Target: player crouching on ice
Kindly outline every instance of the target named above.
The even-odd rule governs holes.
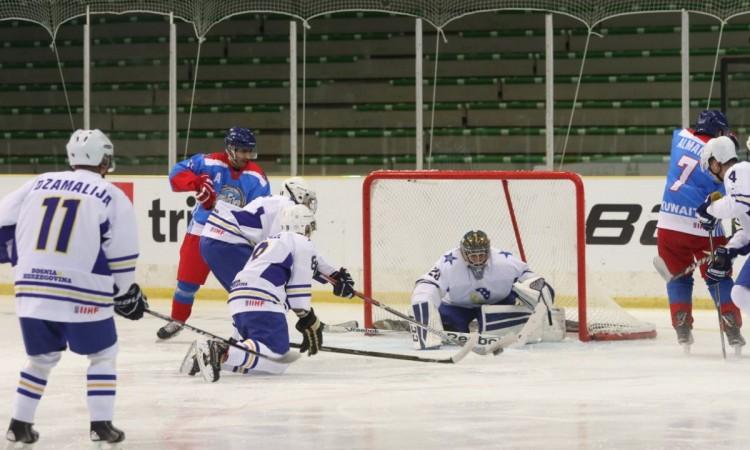
[[[317,317],[311,305],[311,282],[316,273],[318,253],[309,237],[315,229],[314,213],[305,205],[295,205],[282,210],[281,232],[259,243],[254,249],[252,256],[232,284],[228,302],[235,329],[234,339],[250,350],[266,357],[262,357],[228,346],[224,341],[214,340],[194,343],[186,356],[181,371],[194,375],[199,371],[207,381],[216,382],[219,378],[221,369],[242,374],[260,373],[282,374],[290,364],[278,361],[291,349],[285,312],[292,309],[298,317],[296,329],[302,333],[303,339],[300,351],[312,356],[320,350],[323,340],[323,324]],[[336,282],[333,287],[333,294],[350,298],[354,295],[354,283],[347,271],[343,269],[331,276]]]
[[[714,257],[706,271],[706,278],[712,281],[708,289],[725,284],[731,287],[731,302],[722,302],[719,306],[721,314],[721,327],[725,334],[730,345],[739,353],[742,346],[746,343],[740,332],[742,321],[738,308],[746,312],[750,311],[750,266],[746,261],[732,287],[732,261],[736,256],[750,254],[750,215],[750,162],[738,162],[735,142],[728,137],[722,136],[709,141],[703,149],[701,157],[701,167],[717,179],[723,182],[727,196],[723,197],[717,193],[710,194],[705,201],[695,212],[702,227],[712,233],[716,227],[721,225],[717,219],[726,219],[737,218],[742,227],[733,235],[725,246],[715,247]],[[750,149],[750,138],[747,144]]]
[[[543,279],[530,270],[529,266],[509,253],[490,246],[490,240],[484,231],[468,231],[463,237],[458,248],[451,249],[439,259],[431,270],[417,280],[411,299],[415,319],[435,330],[442,331],[468,333],[471,321],[477,320],[479,332],[500,336],[523,331],[524,341],[561,340],[565,337],[564,311],[552,307],[555,291]],[[412,327],[413,340],[417,349],[438,349],[442,343],[439,335],[418,327]],[[531,329],[523,329],[528,321]],[[548,319],[548,307],[552,324]]]

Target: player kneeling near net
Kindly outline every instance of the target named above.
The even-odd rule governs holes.
[[[463,237],[458,248],[451,249],[441,257],[430,271],[418,279],[411,298],[413,312],[417,320],[433,329],[443,331],[468,333],[472,322],[476,320],[479,332],[500,336],[521,331],[535,310],[547,317],[549,308],[551,320],[539,320],[538,330],[524,330],[531,333],[527,342],[562,340],[565,335],[565,317],[562,309],[552,308],[554,290],[524,262],[516,258],[509,253],[490,246],[490,240],[484,231],[468,231]],[[438,349],[442,343],[439,335],[417,327],[412,327],[413,338],[416,349]]]
[[[299,204],[285,208],[281,214],[280,224],[281,232],[262,241],[254,248],[252,256],[232,282],[228,302],[235,330],[234,340],[241,346],[247,348],[250,353],[228,345],[225,341],[215,340],[194,343],[183,361],[181,371],[193,375],[200,372],[206,381],[214,382],[219,379],[221,370],[244,374],[259,373],[282,374],[290,364],[282,359],[291,348],[285,312],[292,308],[298,318],[295,328],[304,336],[300,351],[311,356],[317,353],[322,347],[324,325],[316,316],[311,304],[311,282],[317,271],[318,252],[309,238],[315,229],[314,213],[307,206]],[[344,268],[330,275],[334,281],[333,294],[350,298],[354,295],[354,282]]]

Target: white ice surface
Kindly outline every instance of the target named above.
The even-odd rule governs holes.
[[[634,315],[657,324],[658,339],[628,342],[582,343],[570,337],[563,343],[530,345],[492,358],[471,354],[458,365],[429,364],[324,353],[295,362],[284,376],[241,376],[226,374],[215,384],[177,374],[178,365],[194,335],[186,331],[168,343],[156,343],[155,331],[164,323],[150,316],[136,322],[118,319],[120,346],[115,424],[126,431],[127,439],[119,448],[142,449],[498,449],[750,449],[750,357],[722,360],[715,311],[696,311],[695,346],[688,357],[677,344],[665,310],[636,310]],[[36,417],[36,427],[42,436],[35,449],[96,448],[88,439],[88,418],[85,397],[87,359],[67,352],[51,376]],[[19,372],[25,358],[11,297],[0,297],[0,340],[5,361],[0,370],[0,403],[8,423]],[[350,334],[326,334],[325,345],[417,354],[405,337],[367,337]],[[190,323],[220,334],[229,334],[231,325],[223,302],[199,302]],[[320,319],[333,323],[362,317],[360,305],[316,305]],[[169,313],[167,301],[152,301],[153,309]],[[436,358],[451,355],[455,348],[425,354]]]

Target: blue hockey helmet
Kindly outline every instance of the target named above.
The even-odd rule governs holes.
[[[254,134],[249,128],[233,127],[227,131],[224,140],[224,148],[233,164],[241,166],[248,160],[252,160],[256,159],[258,155],[256,150],[256,139]],[[238,161],[237,155],[237,151],[250,153],[248,158],[243,158],[244,161]]]
[[[727,134],[730,128],[726,116],[719,110],[704,110],[699,113],[694,130],[695,128],[696,134],[703,134],[715,137]]]

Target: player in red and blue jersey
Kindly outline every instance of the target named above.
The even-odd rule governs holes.
[[[196,293],[205,282],[210,270],[201,256],[199,243],[202,230],[217,199],[242,207],[257,197],[270,195],[270,185],[264,172],[259,165],[253,162],[257,157],[256,140],[252,131],[246,128],[233,127],[227,131],[224,141],[224,152],[205,154],[197,154],[186,160],[177,163],[170,173],[169,178],[172,190],[176,192],[194,192],[198,203],[194,210],[180,249],[180,257],[177,274],[177,285],[173,298],[171,316],[176,321],[184,322],[189,318]],[[172,321],[158,330],[157,335],[160,339],[168,339],[176,335],[182,328],[180,323]]]
[[[696,211],[713,192],[724,194],[724,187],[721,182],[699,166],[704,146],[711,138],[722,136],[732,136],[727,118],[720,110],[704,110],[699,114],[695,127],[675,130],[673,135],[669,168],[657,225],[657,247],[659,256],[663,259],[670,273],[679,274],[694,262],[709,254],[711,250],[708,231],[702,228],[696,217]],[[692,328],[693,321],[692,312],[693,276],[690,274],[667,282],[667,290],[673,327],[676,331],[679,343],[687,348],[693,343]],[[741,324],[740,312],[731,300],[732,280],[727,277],[719,281],[706,278],[707,264],[700,265],[700,274],[706,281],[711,296],[720,307],[722,315],[731,315],[737,324]],[[713,246],[724,246],[727,240],[721,225],[713,230]]]

